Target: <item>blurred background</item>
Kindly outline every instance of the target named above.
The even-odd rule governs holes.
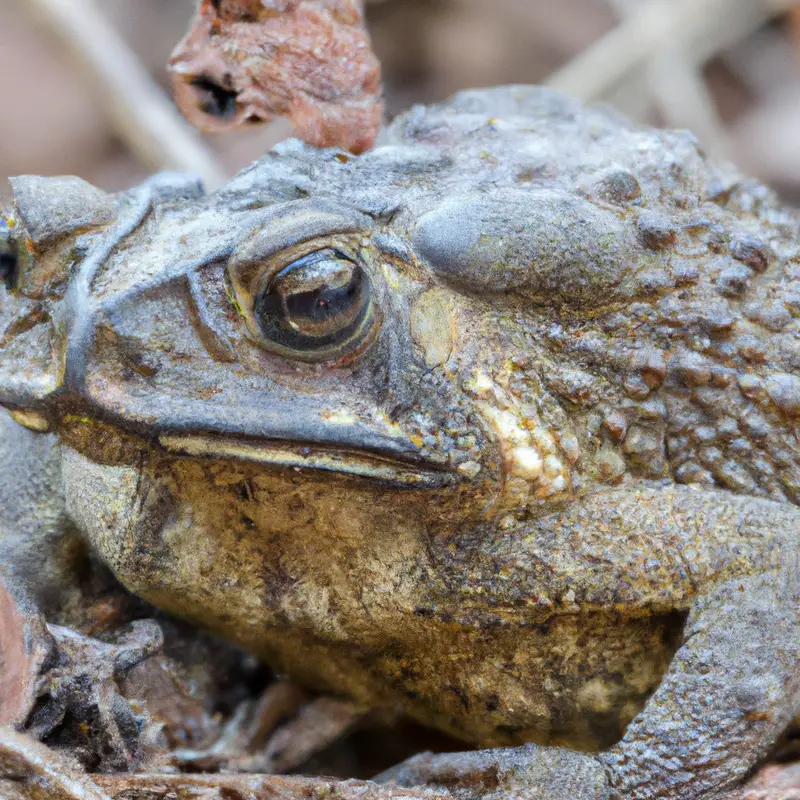
[[[659,125],[691,128],[715,155],[730,159],[772,185],[790,202],[800,205],[800,3],[787,0],[367,0],[367,13],[376,51],[383,62],[388,110],[394,115],[416,102],[440,100],[461,88],[502,83],[548,83],[591,101],[610,103],[637,119]],[[65,36],[65,25],[41,9],[60,4],[88,41],[108,45],[124,69],[125,49],[113,36],[119,36],[157,86],[167,87],[165,61],[190,24],[195,0],[104,0],[50,3],[39,0],[0,0],[0,201],[8,192],[6,176],[26,173],[77,174],[109,190],[124,188],[159,166],[159,157],[137,148],[137,134],[114,108],[131,100],[103,89],[92,69],[80,58],[74,35]],[[202,139],[183,131],[219,177],[233,173],[290,133],[284,122],[267,127]]]

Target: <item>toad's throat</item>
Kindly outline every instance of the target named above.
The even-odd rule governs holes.
[[[285,442],[267,441],[253,442],[234,438],[193,435],[164,434],[159,437],[159,444],[170,453],[190,457],[235,460],[278,468],[305,469],[346,474],[410,488],[436,488],[456,481],[453,473],[430,466],[420,466],[398,462],[369,453],[321,448],[304,444],[289,444]]]

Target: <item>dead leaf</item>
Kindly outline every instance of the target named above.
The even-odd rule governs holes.
[[[202,0],[190,31],[170,58],[176,101],[184,115],[199,129],[210,132],[223,132],[287,116],[300,138],[318,147],[339,147],[357,154],[373,146],[383,119],[380,64],[372,51],[359,0]]]

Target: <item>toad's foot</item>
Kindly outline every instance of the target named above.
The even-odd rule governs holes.
[[[602,800],[610,796],[606,771],[597,759],[587,755],[558,748],[541,748],[534,745],[520,747],[436,755],[429,753],[421,754],[378,776],[375,780],[384,784],[411,787],[428,786],[448,791],[460,800],[503,800],[520,797],[530,800]]]
[[[330,697],[311,698],[295,685],[285,681],[279,681],[269,686],[255,706],[247,702],[242,705],[214,745],[205,751],[178,750],[173,756],[177,765],[216,771],[281,774],[291,771],[324,749],[358,725],[367,714],[364,709],[346,701]]]

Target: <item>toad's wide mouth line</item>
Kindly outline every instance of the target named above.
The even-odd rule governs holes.
[[[321,448],[302,444],[289,445],[283,442],[269,441],[255,442],[229,438],[207,437],[196,435],[184,435],[164,434],[157,439],[162,448],[171,453],[189,457],[238,460],[277,468],[304,469],[347,474],[404,487],[435,488],[453,483],[457,478],[452,472],[406,464],[368,453]]]

